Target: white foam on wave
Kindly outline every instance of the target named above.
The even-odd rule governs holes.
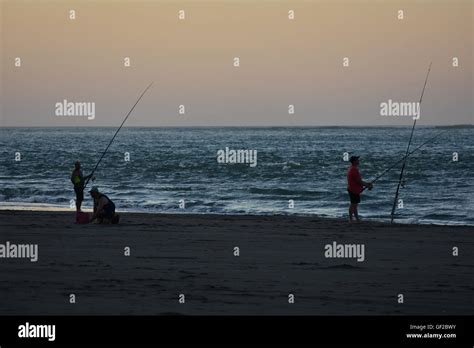
[[[0,202],[0,210],[10,210],[33,211],[75,211],[75,209],[71,209],[68,205],[61,205],[45,203],[40,203],[18,202]]]

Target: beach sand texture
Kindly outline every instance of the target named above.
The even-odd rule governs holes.
[[[474,314],[474,226],[392,225],[376,222],[349,225],[346,221],[314,217],[270,216],[185,215],[122,213],[120,225],[74,225],[74,212],[0,211],[0,242],[39,244],[39,258],[36,263],[26,259],[0,259],[1,278],[0,287],[0,314],[5,315],[77,315],[81,314],[106,315],[153,315],[172,314],[195,315],[350,315],[403,314],[424,315]],[[354,259],[324,258],[324,246],[334,241],[341,243],[361,243],[365,245],[365,262],[359,262]],[[76,304],[69,304],[69,294],[76,294]],[[397,303],[397,294],[404,294],[404,304]],[[288,304],[289,293],[295,295],[295,304]],[[452,256],[453,246],[459,247],[459,256]],[[185,304],[178,303],[179,294],[185,294]],[[124,256],[124,249],[131,247],[131,256]],[[239,247],[241,256],[234,256],[234,247]]]

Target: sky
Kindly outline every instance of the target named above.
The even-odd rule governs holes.
[[[422,105],[421,125],[474,124],[473,52],[474,42],[474,0],[390,1],[373,0],[289,1],[179,1],[91,1],[0,0],[0,68],[0,126],[118,126],[145,87],[153,80],[154,86],[142,99],[127,122],[128,126],[340,126],[411,125],[412,119],[380,116],[380,103],[389,101],[418,102],[430,61],[432,66]],[[95,102],[95,118],[56,116],[56,102]],[[185,20],[178,19],[180,9],[185,11]],[[240,67],[234,67],[234,57],[240,58]],[[21,67],[14,66],[16,57],[21,58]],[[459,66],[453,68],[453,56],[458,58]],[[130,58],[130,67],[124,66],[125,56]],[[344,57],[349,58],[349,66],[343,67]],[[294,105],[294,114],[288,114],[289,105]],[[290,10],[294,10],[294,19],[287,18]],[[75,19],[70,19],[70,9],[75,11]],[[184,105],[185,113],[179,114],[180,105]],[[405,17],[399,20],[400,9]]]

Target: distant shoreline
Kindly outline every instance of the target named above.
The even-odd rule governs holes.
[[[329,129],[352,128],[360,129],[363,128],[411,128],[411,125],[331,125],[281,125],[277,126],[263,125],[251,125],[247,126],[243,125],[209,126],[195,126],[191,125],[187,126],[142,126],[124,125],[123,128],[138,129],[204,129],[212,128],[211,129],[219,128],[226,129],[240,128],[249,129],[270,129],[291,128],[295,129],[302,128],[325,128]],[[76,126],[78,125],[70,126],[0,126],[0,129],[69,129],[73,128],[78,129],[82,128],[86,129],[93,128],[102,128],[106,129],[111,128],[117,128],[117,125],[105,126],[88,126],[84,125]],[[474,124],[458,124],[454,125],[418,125],[417,128],[436,128],[434,129],[443,128],[474,128]]]
[[[347,219],[342,217],[324,216],[314,214],[294,213],[288,213],[282,212],[271,214],[257,213],[253,214],[249,213],[236,213],[208,212],[184,211],[180,212],[174,211],[156,211],[119,209],[116,213],[129,215],[160,216],[180,216],[187,217],[198,216],[202,217],[204,216],[224,218],[285,218],[285,217],[297,219],[316,219],[329,222],[347,222]],[[0,202],[0,214],[6,214],[11,213],[12,215],[18,212],[27,213],[44,213],[46,214],[56,212],[62,214],[69,213],[72,217],[75,216],[75,210],[63,206],[59,206],[51,204],[35,204],[31,203],[19,205],[7,204]],[[468,224],[455,222],[443,223],[416,223],[399,220],[395,225],[408,226],[423,226],[456,227],[474,227],[474,224]],[[391,225],[388,217],[385,219],[369,218],[363,219],[362,224],[381,224],[389,226]],[[82,210],[87,213],[92,213],[92,208],[83,208]]]

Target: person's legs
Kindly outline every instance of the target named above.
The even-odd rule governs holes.
[[[357,222],[360,222],[360,220],[358,212],[358,204],[360,203],[361,199],[361,198],[359,193],[355,198],[354,213],[355,219],[356,217]]]
[[[349,222],[352,222],[353,218],[353,212],[354,214],[353,207],[353,197],[352,193],[348,190],[349,200],[350,198],[350,203],[348,211],[349,215]]]
[[[354,213],[354,205],[352,202],[349,207],[349,222],[352,222]]]
[[[355,194],[351,192],[348,190],[349,195],[351,204],[350,203],[349,210],[349,222],[351,222],[353,221],[353,217],[355,217],[357,221],[360,221],[358,214],[358,203],[360,203],[360,196],[359,194]]]
[[[74,189],[76,194],[76,211],[79,212],[81,211],[81,206],[84,199],[83,188],[79,188],[75,187]]]
[[[107,223],[112,223],[113,218],[115,214],[115,210],[113,206],[109,206],[109,205],[105,207],[103,213],[101,214],[102,222]]]
[[[104,218],[105,216],[103,212],[99,212],[101,213],[97,213],[96,218],[96,223],[100,224],[104,222]]]
[[[360,219],[358,213],[358,204],[354,204],[354,210],[353,208],[354,215],[356,219],[356,221],[360,222]]]

